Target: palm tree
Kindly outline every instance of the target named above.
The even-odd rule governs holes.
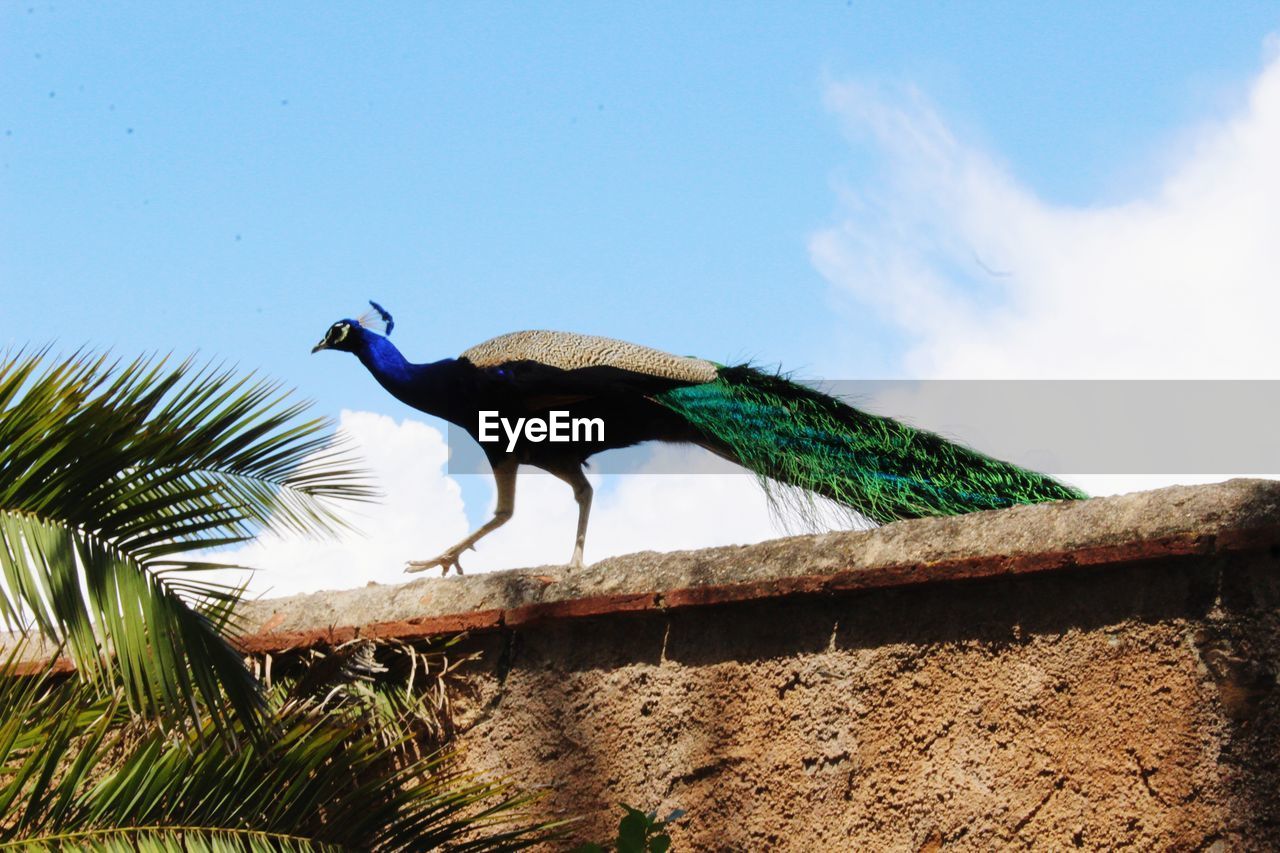
[[[497,783],[457,776],[440,753],[420,757],[402,748],[409,735],[391,716],[362,714],[358,702],[333,708],[259,684],[233,645],[236,590],[208,579],[208,571],[225,566],[192,556],[194,550],[243,542],[265,527],[321,534],[343,527],[342,503],[373,500],[377,494],[323,419],[300,419],[308,404],[294,402],[279,385],[218,367],[153,358],[122,362],[81,352],[61,360],[21,352],[0,357],[0,616],[19,639],[8,652],[0,682],[0,845],[57,849],[432,849],[449,841],[460,849],[515,849],[543,836],[546,829],[519,822],[519,808],[528,800]],[[74,678],[56,675],[53,664],[23,677],[20,663],[38,637],[54,645],[74,662]]]

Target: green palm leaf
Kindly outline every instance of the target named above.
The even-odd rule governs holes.
[[[516,850],[547,839],[555,826],[529,824],[521,809],[531,798],[510,793],[504,785],[453,771],[449,757],[440,753],[408,760],[399,744],[408,733],[380,721],[383,731],[376,735],[361,712],[323,711],[312,702],[275,703],[268,738],[218,738],[209,716],[180,732],[121,714],[122,692],[103,695],[84,682],[52,678],[47,672],[30,678],[0,678],[0,849],[59,850],[367,850]]]
[[[221,729],[229,724],[222,693],[239,716],[249,721],[263,709],[258,687],[225,635],[237,591],[209,580],[200,573],[219,566],[188,557],[193,549],[243,542],[265,526],[317,533],[342,527],[341,502],[373,499],[375,494],[346,451],[331,440],[326,420],[300,418],[307,404],[292,402],[278,384],[236,375],[229,369],[147,357],[124,363],[84,352],[56,361],[41,352],[0,357],[0,616],[13,629],[34,628],[64,645],[80,671],[99,687],[111,681],[118,666],[130,708],[156,717],[177,706],[196,716],[203,705]]]
[[[155,827],[130,827],[78,833],[56,834],[38,840],[9,844],[0,843],[0,850],[42,851],[76,851],[80,853],[310,853],[322,851],[341,851],[347,848],[246,829],[225,830],[203,827],[160,828]]]

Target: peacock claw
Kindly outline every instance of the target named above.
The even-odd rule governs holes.
[[[415,573],[439,566],[442,571],[441,577],[447,576],[450,568],[454,568],[459,576],[464,574],[460,561],[460,555],[455,552],[447,552],[433,559],[418,561],[408,561],[404,573]]]

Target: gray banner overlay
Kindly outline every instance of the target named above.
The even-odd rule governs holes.
[[[869,413],[892,417],[1018,465],[1053,474],[1170,474],[1241,475],[1280,474],[1280,380],[927,380],[842,380],[807,383]],[[650,444],[591,457],[590,469],[602,473],[685,474],[749,472],[704,453],[671,453]],[[449,474],[487,473],[489,469],[483,450],[463,429],[449,425]]]

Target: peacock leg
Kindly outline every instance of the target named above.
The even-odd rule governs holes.
[[[579,509],[577,529],[573,555],[569,564],[569,568],[581,568],[583,564],[583,553],[586,533],[593,495],[593,489],[580,466],[576,465],[551,471],[554,475],[571,486]]]
[[[496,507],[492,518],[468,536],[434,559],[408,562],[404,572],[409,573],[419,572],[438,566],[442,568],[442,577],[447,575],[450,568],[454,568],[460,576],[463,572],[460,561],[461,554],[469,549],[473,549],[476,542],[508,521],[513,513],[518,463],[512,459],[495,465],[493,471],[497,494]]]

